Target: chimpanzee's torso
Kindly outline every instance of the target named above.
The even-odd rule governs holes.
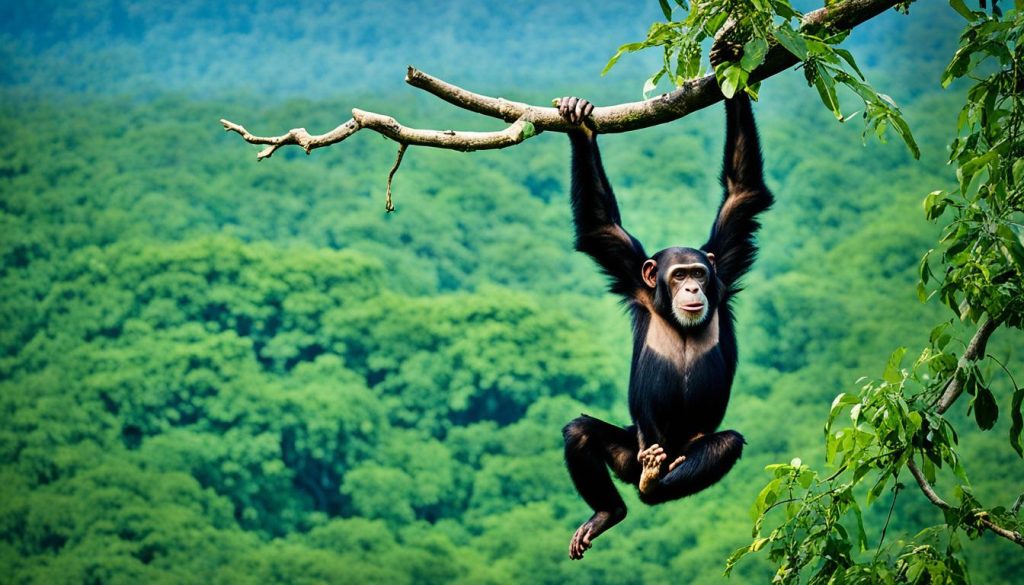
[[[680,448],[699,433],[713,433],[721,423],[725,413],[735,370],[736,345],[731,312],[727,300],[723,300],[701,331],[685,333],[665,318],[649,309],[645,303],[632,304],[635,339],[629,390],[630,413],[646,445],[658,443],[671,452]]]

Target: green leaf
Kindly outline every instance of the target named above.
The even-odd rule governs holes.
[[[808,53],[808,49],[805,41],[801,34],[791,28],[787,23],[782,26],[772,30],[773,37],[785,48],[801,60],[806,60]]]
[[[616,53],[611,58],[603,69],[601,73],[602,76],[606,75],[617,62],[621,56],[628,52],[636,52],[648,46],[642,42],[637,42],[635,43],[631,43],[620,46]]]
[[[838,437],[830,434],[826,439],[826,463],[831,464],[834,462],[835,457],[837,449],[839,445]]]
[[[662,11],[664,16],[666,20],[672,20],[672,9],[667,0],[659,0]]]
[[[1012,173],[1014,181],[1018,184],[1024,182],[1024,158],[1022,158],[1016,161],[1015,161],[1012,167]]]
[[[853,484],[857,484],[870,470],[871,472],[871,466],[868,464],[860,464],[854,471],[853,480]]]
[[[834,48],[833,51],[846,62],[854,70],[861,80],[865,80],[865,77],[859,68],[852,54],[847,50],[839,48]]]
[[[867,550],[867,537],[861,510],[855,498],[851,496],[849,499],[850,509],[853,513],[857,522],[858,545],[859,545],[861,551]]]
[[[931,333],[928,334],[928,342],[934,345],[937,345],[936,341],[946,332],[946,329],[949,329],[949,323],[948,321],[944,323],[941,323],[934,328]]]
[[[935,465],[929,457],[922,457],[922,463],[921,468],[926,478],[930,483],[934,484],[936,480]]]
[[[529,139],[537,134],[535,125],[527,120],[524,124],[522,132],[523,139]]]
[[[728,576],[737,562],[751,551],[751,546],[749,545],[736,550],[727,560],[724,575]]]
[[[924,201],[925,214],[927,219],[932,221],[940,217],[945,210],[949,200],[945,196],[945,192],[941,190],[936,190],[928,194]]]
[[[952,8],[967,20],[972,22],[978,19],[978,15],[972,11],[965,5],[964,0],[950,0],[949,3]]]
[[[993,427],[998,417],[998,407],[994,397],[990,390],[986,387],[978,385],[976,391],[975,399],[973,401],[974,412],[977,423],[981,429],[988,430]]]
[[[758,93],[761,82],[758,82],[753,84],[749,84],[743,89],[753,100],[757,101],[759,98]]]
[[[837,119],[842,119],[842,115],[839,104],[835,88],[835,83],[826,67],[816,63],[818,74],[815,78],[814,83],[823,102],[833,113]]]
[[[801,487],[805,489],[809,489],[817,474],[813,471],[809,469],[805,469],[799,473],[798,480],[797,480]]]
[[[901,367],[902,360],[908,350],[904,347],[899,347],[890,355],[882,378],[887,382],[894,384],[901,382],[903,378]]]
[[[999,237],[1004,253],[1008,260],[1015,264],[1019,270],[1024,271],[1024,242],[1007,224],[1002,224],[997,228],[996,232]]]
[[[765,510],[778,500],[779,491],[782,485],[782,478],[776,478],[769,482],[762,490],[759,494],[755,502],[752,512],[755,518],[764,514]]]
[[[777,15],[783,19],[788,20],[801,18],[803,14],[794,9],[789,1],[780,1],[776,0],[774,4],[774,9]]]
[[[723,94],[727,99],[733,97],[738,89],[745,85],[749,73],[740,67],[732,64],[728,64],[723,67],[719,79],[720,87]]]
[[[655,75],[645,81],[642,92],[644,99],[648,99],[648,94],[656,89],[658,83],[663,75],[664,75],[666,71],[663,67],[663,69],[659,70]]]
[[[1011,445],[1020,457],[1024,457],[1024,450],[1021,443],[1021,434],[1024,429],[1024,413],[1022,413],[1022,406],[1024,406],[1024,388],[1017,387],[1013,393],[1010,413],[1012,424],[1009,432]]]
[[[916,293],[919,301],[923,303],[926,302],[929,297],[927,290],[923,282],[918,282],[915,288]]]
[[[920,413],[915,411],[912,411],[907,414],[906,420],[907,420],[908,433],[912,435],[922,428],[922,417]]]
[[[869,506],[873,501],[879,497],[884,490],[890,476],[885,473],[869,491],[865,501]]]
[[[835,418],[845,406],[857,404],[860,402],[859,398],[855,395],[843,392],[836,396],[832,403],[827,425],[830,427]]]
[[[920,159],[920,149],[912,135],[909,127],[901,115],[897,112],[889,117],[889,119],[897,133],[898,133],[910,150],[915,159]]]
[[[960,166],[961,171],[965,177],[972,177],[984,166],[996,159],[1000,154],[994,150],[990,150],[990,151],[972,159]]]
[[[712,38],[722,27],[729,16],[728,12],[724,11],[715,12],[712,16],[708,18],[705,28],[705,32]]]
[[[743,50],[743,55],[740,62],[741,68],[748,72],[752,72],[757,67],[762,64],[767,53],[768,45],[764,39],[758,38],[753,38],[744,45]]]

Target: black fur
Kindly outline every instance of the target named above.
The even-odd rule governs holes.
[[[580,495],[595,510],[595,516],[581,527],[570,546],[570,554],[577,559],[590,545],[588,541],[624,518],[627,509],[610,478],[609,468],[622,480],[638,487],[643,469],[637,458],[639,452],[656,444],[664,449],[666,457],[658,481],[640,497],[646,504],[657,504],[691,495],[716,483],[731,469],[742,453],[744,438],[736,431],[717,431],[725,414],[738,359],[731,299],[740,290],[739,282],[756,258],[755,234],[759,226],[756,216],[770,207],[774,199],[764,184],[760,148],[750,102],[744,95],[726,101],[727,133],[722,176],[724,195],[708,241],[700,248],[669,248],[649,257],[639,242],[623,229],[615,198],[603,169],[595,135],[585,129],[570,133],[573,154],[571,195],[576,229],[576,249],[591,256],[610,278],[610,291],[623,297],[632,315],[634,342],[629,391],[629,404],[633,425],[621,428],[585,415],[570,422],[564,429],[567,468]],[[673,292],[666,274],[659,272],[678,264],[704,264],[710,276],[702,289],[707,298],[707,318],[697,325],[683,325],[673,315]],[[656,285],[651,288],[643,278],[644,263],[650,259],[655,261]],[[662,348],[652,347],[648,333],[655,326],[657,335]],[[686,459],[669,472],[667,467],[680,456]],[[580,531],[585,532],[585,545],[579,545]]]

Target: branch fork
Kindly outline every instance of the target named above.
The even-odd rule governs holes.
[[[1002,323],[998,318],[988,318],[979,325],[959,360],[956,370],[950,375],[950,380],[934,406],[936,414],[943,415],[961,395],[964,389],[961,374],[971,363],[984,357],[989,339]],[[943,510],[955,508],[939,495],[912,458],[908,458],[907,466],[925,497],[933,504]],[[1021,533],[1000,526],[988,518],[983,509],[974,512],[972,517],[977,526],[988,530],[1024,548],[1024,537]]]

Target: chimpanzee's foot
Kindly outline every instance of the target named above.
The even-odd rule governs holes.
[[[658,482],[662,475],[662,464],[668,458],[663,449],[658,444],[654,444],[638,453],[638,460],[642,466],[641,476],[638,485],[640,492],[645,494],[650,492]]]
[[[612,512],[597,512],[577,529],[570,542],[569,549],[569,558],[575,560],[582,559],[584,554],[592,545],[592,541],[605,531],[623,520],[627,511],[623,508]]]
[[[558,100],[558,107],[560,115],[567,121],[575,125],[582,124],[585,118],[590,115],[594,107],[590,102],[585,99],[576,97],[563,97]]]

